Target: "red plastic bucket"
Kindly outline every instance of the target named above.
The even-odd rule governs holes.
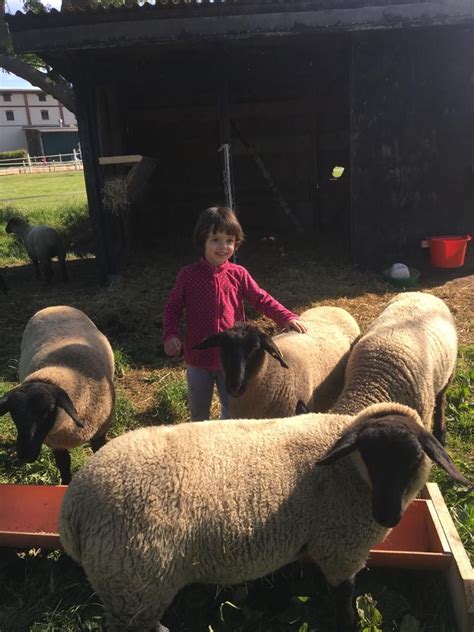
[[[430,250],[430,262],[434,267],[447,268],[454,268],[461,267],[464,263],[467,245],[467,242],[471,240],[471,236],[467,234],[463,236],[437,236],[429,238]]]

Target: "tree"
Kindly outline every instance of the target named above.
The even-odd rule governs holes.
[[[30,55],[16,54],[13,49],[12,43],[5,17],[5,0],[0,0],[0,67],[28,81],[60,101],[70,112],[75,112],[75,106],[72,85],[36,55]],[[41,0],[24,0],[24,10],[31,10],[37,12],[45,11],[49,8],[43,5]]]

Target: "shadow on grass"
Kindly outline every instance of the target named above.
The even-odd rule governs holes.
[[[196,584],[186,587],[178,594],[161,621],[174,632],[297,632],[301,630],[317,630],[321,632],[334,632],[334,604],[332,591],[314,565],[294,563],[262,579],[228,587]],[[10,549],[0,549],[0,629],[10,632],[26,632],[42,630],[53,632],[103,631],[104,627],[103,609],[80,567],[64,554],[56,551],[50,553],[36,549],[18,552]],[[456,629],[452,607],[441,574],[423,571],[391,571],[374,570],[360,572],[356,582],[356,595],[371,593],[383,617],[383,632],[397,631],[403,617],[409,614],[419,622],[419,628],[436,632],[444,632]]]

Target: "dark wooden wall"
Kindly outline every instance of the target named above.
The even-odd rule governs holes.
[[[135,209],[129,230],[140,244],[153,246],[161,240],[188,251],[191,231],[198,213],[208,205],[224,202],[219,146],[218,89],[224,79],[229,87],[230,117],[244,140],[256,150],[281,194],[304,227],[304,239],[319,253],[364,264],[386,265],[400,260],[414,264],[423,255],[419,241],[427,235],[464,233],[474,231],[474,89],[474,32],[472,27],[438,27],[427,29],[388,30],[235,41],[216,45],[134,48],[84,53],[80,68],[90,68],[82,84],[95,91],[95,109],[89,103],[90,123],[97,126],[97,155],[140,154],[154,158],[158,165],[139,208]],[[285,214],[254,161],[234,130],[232,140],[236,204],[247,232],[297,238],[297,230]],[[346,168],[340,181],[330,177],[335,164]],[[96,176],[97,183],[108,175],[103,168]]]
[[[115,96],[104,106],[101,118],[110,129],[102,133],[104,150],[120,153],[111,140],[113,129],[120,129],[122,153],[141,154],[155,158],[158,166],[141,209],[136,233],[151,241],[159,236],[190,233],[198,212],[207,206],[224,201],[221,166],[217,93],[219,84],[224,78],[228,83],[230,116],[235,128],[231,131],[236,203],[246,230],[262,234],[296,234],[295,226],[284,212],[245,145],[250,144],[260,157],[282,196],[305,228],[305,238],[310,241],[327,243],[327,234],[335,235],[334,224],[340,224],[339,238],[346,240],[344,251],[349,252],[349,170],[337,186],[330,179],[332,166],[342,163],[349,168],[349,98],[350,38],[347,34],[307,38],[242,44],[224,49],[212,47],[191,51],[143,55],[120,64],[123,80],[115,85]],[[109,113],[115,109],[121,113],[114,116]]]
[[[352,112],[352,227],[353,259],[360,263],[392,263],[396,261],[414,262],[421,257],[420,240],[426,236],[472,232],[474,225],[474,32],[472,28],[446,27],[427,30],[406,30],[354,33]]]

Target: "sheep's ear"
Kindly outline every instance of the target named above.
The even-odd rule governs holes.
[[[53,393],[56,399],[56,404],[61,408],[72,418],[75,423],[79,428],[83,428],[84,426],[83,422],[79,418],[78,414],[69,396],[61,387],[54,385],[47,385],[52,388]]]
[[[277,346],[272,339],[266,334],[262,332],[260,335],[260,342],[261,348],[268,352],[268,353],[278,361],[283,368],[289,368],[285,361],[281,352]]]
[[[295,415],[297,415],[306,414],[310,412],[308,408],[305,403],[301,400],[298,400],[295,410]]]
[[[442,445],[433,435],[422,428],[419,428],[419,436],[420,442],[425,452],[432,461],[442,468],[455,480],[465,485],[473,487],[474,483],[465,478],[455,465],[451,458]]]
[[[319,465],[329,465],[346,456],[357,448],[358,432],[354,430],[345,433],[334,445],[316,464]]]
[[[198,344],[193,346],[192,348],[198,350],[209,349],[207,348],[217,347],[221,346],[221,342],[223,337],[221,333],[210,336],[202,341]]]
[[[6,414],[10,410],[9,405],[9,396],[11,391],[10,391],[0,399],[0,416],[2,416]]]

